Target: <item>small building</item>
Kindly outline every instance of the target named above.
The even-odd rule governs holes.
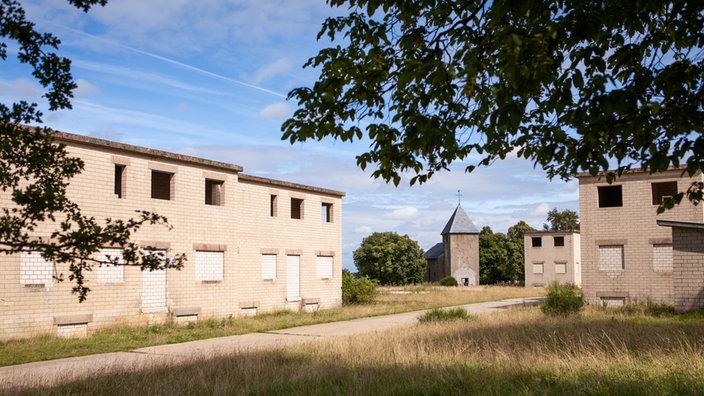
[[[576,231],[531,231],[524,234],[525,280],[525,287],[544,287],[554,282],[562,284],[570,284],[581,285],[580,257],[580,233]]]
[[[678,205],[662,214],[657,214],[658,205],[665,199],[688,189],[695,182],[703,182],[704,178],[701,173],[689,178],[680,169],[671,169],[664,172],[652,174],[638,170],[626,172],[611,184],[607,183],[604,175],[579,174],[582,288],[586,299],[590,304],[607,305],[621,305],[636,301],[648,301],[671,304],[675,304],[675,286],[673,282],[673,233],[665,227],[658,226],[657,219],[698,223],[704,221],[704,205],[694,205],[685,199]]]
[[[241,166],[66,133],[55,133],[55,142],[65,144],[70,155],[81,158],[85,164],[83,172],[69,181],[68,197],[79,205],[83,214],[97,218],[127,219],[135,216],[135,210],[147,210],[167,217],[172,227],[142,227],[132,239],[142,246],[166,252],[186,253],[187,260],[182,270],[141,271],[139,267],[102,265],[85,274],[91,290],[86,301],[80,304],[69,281],[57,282],[53,274],[67,273],[69,268],[46,261],[36,252],[0,256],[0,340],[49,333],[67,336],[89,334],[100,327],[120,324],[136,325],[163,322],[167,320],[183,321],[244,316],[282,310],[315,310],[341,306],[342,192],[244,174]],[[122,250],[106,245],[99,254],[118,258]],[[9,191],[0,193],[0,204],[6,208],[12,205]],[[55,224],[44,224],[36,234],[47,235]]]
[[[662,220],[658,220],[657,225],[672,228],[672,250],[674,303],[675,311],[679,313],[704,308],[704,223]]]
[[[450,276],[454,277],[459,285],[470,286],[479,285],[479,232],[459,203],[441,233],[444,242],[437,244],[426,252],[427,267],[425,281],[430,282],[436,282],[445,277]]]

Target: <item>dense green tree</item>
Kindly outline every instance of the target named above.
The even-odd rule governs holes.
[[[364,238],[359,248],[353,252],[354,263],[358,270],[358,276],[378,280],[381,285],[400,285],[422,281],[426,270],[426,262],[423,256],[424,252],[417,242],[413,240],[407,235],[402,236],[393,232],[376,232]]]
[[[499,282],[505,281],[502,274],[501,268],[505,266],[507,259],[506,242],[507,244],[506,236],[501,233],[494,233],[490,227],[484,226],[479,234],[479,256],[480,284],[495,284]]]
[[[560,231],[572,231],[579,230],[579,215],[574,211],[567,209],[559,211],[556,207],[548,212],[547,217],[547,223],[544,223],[543,227],[545,230]]]
[[[282,126],[283,138],[293,143],[327,138],[351,141],[368,137],[371,149],[356,157],[359,167],[376,166],[373,175],[398,184],[402,173],[415,174],[410,183],[423,182],[455,161],[479,160],[466,165],[466,172],[513,154],[532,161],[553,177],[570,178],[582,170],[595,175],[616,165],[605,177],[610,182],[632,166],[659,173],[671,166],[681,166],[689,176],[704,169],[704,2],[687,0],[629,1],[540,0],[522,1],[421,0],[400,2],[389,0],[326,0],[333,7],[349,7],[348,15],[326,19],[319,34],[337,44],[322,50],[304,65],[321,72],[313,86],[296,88],[288,94],[299,107]],[[701,201],[703,183],[692,184],[688,198]]]
[[[525,278],[525,265],[524,242],[524,233],[528,231],[534,231],[535,229],[522,220],[507,230],[507,243],[506,247],[507,253],[507,260],[505,266],[501,268],[502,274],[505,278],[512,282],[522,282]]]
[[[13,254],[25,250],[37,251],[46,259],[58,265],[68,265],[68,279],[74,283],[73,291],[82,302],[90,289],[85,282],[84,273],[97,263],[96,254],[103,246],[122,246],[122,261],[115,257],[107,259],[111,264],[134,264],[150,270],[164,268],[168,262],[162,254],[147,254],[136,244],[130,241],[131,235],[143,225],[152,224],[168,225],[166,218],[150,212],[139,211],[133,219],[106,219],[101,221],[82,214],[79,207],[65,195],[70,179],[83,171],[84,164],[82,160],[70,156],[64,146],[53,143],[51,129],[25,126],[42,124],[42,116],[38,104],[19,99],[13,103],[0,103],[0,187],[4,196],[11,198],[13,205],[3,208],[0,217],[0,253]],[[59,39],[50,33],[38,32],[32,22],[27,20],[22,5],[17,0],[0,0],[0,59],[7,60],[8,43],[17,48],[17,60],[31,68],[33,77],[45,88],[44,96],[49,110],[71,109],[72,92],[76,87],[70,72],[70,60],[59,56],[54,52],[60,43]],[[105,5],[107,0],[67,0],[70,4],[87,12],[93,5]],[[167,264],[180,269],[186,257],[176,254],[174,259]],[[39,226],[51,222],[53,230],[44,234],[35,233]],[[58,273],[57,280],[63,280],[63,273]]]

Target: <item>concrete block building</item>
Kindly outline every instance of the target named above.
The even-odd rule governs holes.
[[[187,260],[182,270],[143,271],[131,266],[99,266],[87,274],[90,291],[87,301],[79,303],[69,281],[57,282],[53,275],[69,271],[42,259],[38,253],[29,251],[0,258],[0,340],[43,333],[56,333],[67,336],[88,334],[99,327],[117,324],[148,324],[168,320],[187,321],[211,318],[236,317],[280,310],[315,310],[341,306],[341,208],[342,192],[243,174],[240,166],[65,133],[55,133],[56,142],[65,144],[70,154],[82,158],[85,163],[85,170],[71,181],[68,193],[85,214],[100,218],[126,219],[135,216],[135,210],[147,210],[166,216],[174,229],[156,226],[144,227],[132,238],[142,245],[169,252],[186,253]],[[121,250],[106,245],[100,254],[116,257]],[[9,191],[0,195],[2,207],[11,205]],[[36,232],[45,234],[51,231],[48,225]]]
[[[683,175],[682,170],[672,169],[655,175],[636,170],[625,174],[612,184],[607,184],[604,177],[594,177],[587,174],[579,175],[579,187],[581,230],[582,287],[586,299],[590,304],[609,305],[620,305],[636,301],[674,304],[679,293],[689,293],[690,288],[701,290],[702,284],[686,285],[682,282],[675,285],[673,275],[677,261],[673,259],[673,231],[665,227],[658,226],[657,220],[701,223],[704,219],[704,205],[694,205],[685,199],[681,204],[659,215],[655,212],[663,199],[688,189],[692,183],[704,181],[704,176],[700,173],[690,178]]]
[[[562,284],[570,284],[581,285],[581,275],[580,262],[581,258],[580,233],[576,231],[534,231],[524,233],[525,281],[525,287],[544,287],[554,282]]]
[[[453,276],[457,281],[459,285],[472,286],[479,285],[479,232],[462,207],[458,205],[441,233],[443,239],[442,243],[437,244],[427,251],[424,256],[427,262],[427,267],[424,281],[436,282],[447,276]]]
[[[704,223],[662,220],[657,220],[658,225],[665,227],[670,227],[672,231],[673,271],[674,306],[676,312],[684,312],[704,308]]]

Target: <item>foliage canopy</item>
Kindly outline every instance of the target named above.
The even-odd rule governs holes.
[[[19,100],[11,104],[0,103],[0,187],[3,195],[11,197],[12,205],[3,208],[0,217],[0,253],[13,254],[26,250],[40,252],[43,258],[55,264],[67,264],[70,273],[68,279],[74,283],[73,292],[77,294],[79,301],[84,301],[89,291],[84,274],[96,264],[137,265],[149,270],[162,269],[169,265],[180,269],[186,256],[176,254],[172,260],[166,260],[164,252],[148,253],[149,247],[140,247],[129,239],[143,225],[154,224],[169,225],[165,217],[145,211],[138,211],[134,219],[106,219],[102,221],[83,214],[78,206],[66,196],[69,180],[83,171],[84,163],[79,158],[71,157],[63,145],[55,144],[50,129],[26,126],[42,124],[42,114],[36,103]],[[31,67],[33,76],[46,90],[44,95],[50,111],[71,108],[72,91],[77,87],[70,72],[70,60],[55,54],[61,41],[52,34],[38,32],[33,22],[27,20],[22,5],[17,0],[0,0],[0,59],[7,60],[9,41],[17,45],[17,60]],[[123,257],[96,258],[96,253],[104,246],[121,246]],[[105,5],[108,0],[67,0],[70,4],[86,12],[94,5]],[[45,223],[53,223],[52,231],[44,233],[38,231]],[[63,281],[63,273],[56,278]]]
[[[547,223],[542,224],[545,230],[558,231],[577,231],[580,229],[579,222],[579,216],[575,211],[567,209],[560,211],[556,208],[554,208],[547,213]]]
[[[338,44],[324,49],[304,65],[321,71],[317,82],[311,87],[298,87],[288,94],[300,107],[282,126],[283,138],[294,142],[330,137],[349,142],[366,136],[371,141],[369,151],[356,156],[361,169],[374,164],[373,176],[399,184],[401,173],[415,174],[410,183],[423,182],[455,161],[476,161],[466,166],[468,172],[514,153],[542,167],[550,177],[569,178],[584,170],[593,175],[606,170],[609,183],[633,166],[655,173],[679,165],[690,176],[704,168],[704,17],[704,2],[683,0],[622,2],[571,0],[492,1],[423,0],[408,2],[385,0],[327,0],[332,7],[349,6],[349,15],[327,18],[318,35]],[[690,200],[702,200],[700,183],[690,187]]]
[[[422,282],[426,269],[426,262],[423,256],[425,251],[413,240],[407,235],[402,236],[393,232],[376,232],[364,238],[359,248],[353,252],[354,263],[359,272],[359,276],[377,280],[382,285],[399,285]]]

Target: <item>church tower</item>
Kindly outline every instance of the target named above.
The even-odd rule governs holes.
[[[444,253],[444,276],[452,276],[457,280],[459,285],[474,286],[479,284],[479,232],[459,203],[442,232]]]

